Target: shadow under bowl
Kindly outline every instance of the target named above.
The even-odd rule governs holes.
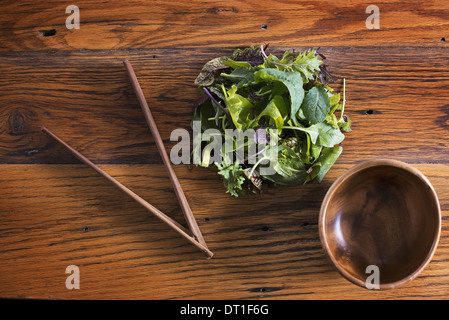
[[[380,159],[367,161],[353,167],[335,181],[326,194],[321,207],[319,221],[319,231],[322,244],[332,263],[345,278],[362,287],[366,287],[367,279],[373,270],[371,266],[377,267],[379,278],[378,289],[390,289],[414,279],[430,261],[436,249],[440,234],[441,224],[441,211],[436,192],[426,177],[414,167],[396,160]]]

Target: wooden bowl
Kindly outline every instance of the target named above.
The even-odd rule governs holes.
[[[400,161],[379,159],[364,162],[350,169],[335,181],[326,194],[321,207],[319,219],[319,229],[321,242],[332,263],[343,276],[359,286],[366,287],[367,279],[373,273],[372,265],[378,267],[379,275],[379,289],[390,289],[414,279],[430,261],[436,249],[440,234],[441,224],[441,211],[436,192],[426,177],[416,169],[409,165]]]

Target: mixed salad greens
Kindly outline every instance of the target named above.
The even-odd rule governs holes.
[[[212,129],[225,137],[229,130],[254,131],[254,135],[238,146],[236,136],[231,137],[231,152],[223,145],[219,152],[222,161],[216,161],[217,157],[207,140],[197,145],[197,149],[201,148],[199,165],[215,170],[222,178],[227,192],[236,197],[248,190],[255,192],[262,190],[262,182],[282,187],[307,183],[313,180],[320,182],[342,152],[340,144],[345,137],[343,133],[351,131],[351,122],[348,116],[344,114],[345,102],[345,83],[343,79],[343,97],[327,85],[337,79],[330,75],[322,61],[325,57],[313,49],[303,52],[285,51],[280,58],[266,52],[268,45],[261,46],[235,50],[231,56],[218,57],[206,63],[195,81],[203,96],[195,109],[192,123],[199,123],[201,132]],[[251,145],[263,145],[258,152],[250,153]],[[272,171],[267,174],[263,169],[271,165]],[[272,144],[276,139],[276,149]]]

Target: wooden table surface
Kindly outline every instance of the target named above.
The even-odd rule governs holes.
[[[106,1],[80,0],[73,3],[80,8],[80,29],[65,28],[67,1],[2,0],[0,18],[0,298],[101,299],[449,299],[449,139],[449,2],[445,0],[425,1],[384,1],[377,4],[380,11],[380,29],[367,29],[365,9],[371,3],[362,1],[226,1],[207,0],[173,1]],[[268,43],[273,50],[321,48],[330,72],[346,81],[346,109],[353,122],[353,132],[346,135],[341,156],[322,182],[280,190],[269,189],[263,194],[234,198],[226,194],[220,178],[214,173],[200,167],[174,166],[206,242],[215,255],[210,261],[196,248],[42,133],[39,128],[44,125],[114,177],[174,219],[185,225],[179,205],[122,63],[127,58],[133,65],[168,150],[175,144],[168,139],[173,129],[189,127],[193,106],[200,94],[193,82],[204,63],[217,56],[231,53],[235,48]],[[389,158],[405,161],[423,172],[434,186],[439,197],[443,215],[441,239],[432,261],[416,279],[394,290],[377,291],[360,288],[341,277],[328,260],[320,242],[317,223],[321,201],[333,181],[356,163],[372,158]],[[80,289],[67,290],[65,283],[69,264],[79,266]],[[341,81],[333,87],[341,91]]]

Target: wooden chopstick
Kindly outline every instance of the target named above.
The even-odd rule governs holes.
[[[158,149],[164,164],[168,172],[170,180],[172,184],[179,203],[183,212],[188,225],[193,234],[200,243],[207,247],[204,239],[195,219],[185,195],[171,164],[171,162],[167,153],[153,117],[137,78],[131,64],[128,60],[124,60],[123,62],[141,107],[150,130]]]
[[[62,145],[81,161],[89,166],[125,193],[127,194],[137,202],[180,234],[189,241],[206,254],[208,258],[212,258],[213,254],[207,247],[197,241],[194,237],[190,235],[188,230],[171,218],[156,208],[119,182],[114,178],[101,169],[84,156],[62,140],[53,133],[48,129],[42,125],[41,130],[51,137]]]

